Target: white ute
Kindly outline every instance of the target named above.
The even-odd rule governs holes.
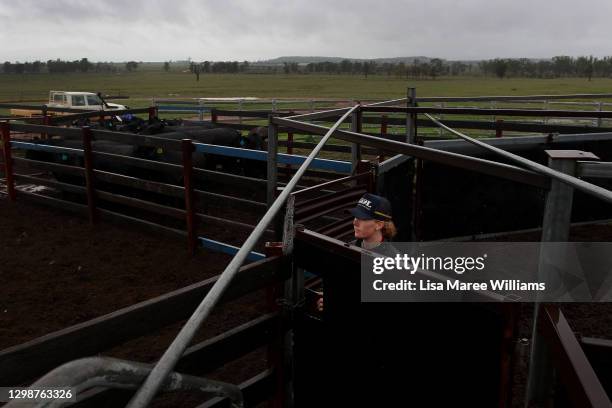
[[[115,110],[126,109],[125,105],[121,105],[112,103],[105,103],[97,94],[90,92],[77,92],[55,91],[50,91],[48,107],[57,107],[79,109],[90,111],[101,110]]]
[[[101,110],[110,111],[127,109],[126,106],[113,103],[107,103],[100,98],[96,93],[88,92],[50,91],[47,107],[54,108],[66,108],[77,109],[87,111],[97,111]],[[21,109],[11,109],[10,114],[14,116],[25,117],[39,116],[43,112],[39,109]],[[56,112],[50,111],[48,115],[65,115],[71,113]]]

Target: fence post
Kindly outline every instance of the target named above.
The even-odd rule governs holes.
[[[503,120],[501,119],[497,119],[496,122],[496,129],[495,127],[496,133],[496,138],[504,137],[503,136]]]
[[[86,192],[88,208],[89,220],[92,225],[97,222],[97,216],[95,198],[95,192],[93,166],[92,141],[92,132],[90,127],[86,126],[82,128],[84,166],[86,186]]]
[[[198,114],[199,121],[203,121],[204,117],[203,106],[203,102],[200,98],[198,101],[199,115]]]
[[[441,139],[444,135],[444,129],[441,127],[438,128],[439,132],[439,136]],[[445,108],[445,103],[443,102],[442,101],[439,105],[440,108]],[[439,115],[439,120],[442,121],[444,120],[444,115],[442,114]]]
[[[554,380],[551,355],[544,338],[539,332],[538,325],[540,310],[540,302],[534,302],[534,311],[530,359],[525,406],[531,402],[544,403],[551,398],[554,384]],[[551,188],[547,193],[543,221],[541,242],[568,242],[571,220],[573,193],[573,187],[556,180],[551,180]],[[599,159],[591,153],[574,150],[545,150],[549,158],[549,166],[553,169],[572,176],[576,174],[576,160]],[[546,247],[542,246],[538,271],[538,279],[552,286],[561,288],[563,281],[562,276],[555,276],[556,272],[551,270],[547,265],[546,259],[550,256],[546,254]]]
[[[267,364],[268,368],[273,369],[275,374],[276,391],[268,401],[268,408],[282,408],[282,404],[284,392],[284,363],[282,350],[284,341],[283,336],[283,322],[281,317],[271,333],[271,339],[267,348]],[[278,301],[281,297],[283,287],[280,282],[274,282],[266,288],[266,294],[268,310],[269,313],[280,312],[279,315],[282,313]],[[266,242],[264,251],[267,258],[277,256],[282,256],[283,252],[283,246],[282,242]]]
[[[188,244],[188,250],[190,255],[194,255],[195,253],[197,239],[195,222],[196,222],[194,201],[193,194],[193,159],[192,155],[195,149],[191,139],[182,139],[182,154],[183,176],[184,187],[185,209]]]
[[[284,296],[286,304],[290,307],[283,312],[284,321],[289,323],[289,329],[284,331],[283,352],[283,407],[291,408],[295,405],[294,396],[294,333],[292,329],[294,326],[294,314],[297,306],[303,304],[304,296],[304,271],[291,263],[291,276],[285,281]],[[283,255],[287,256],[291,256],[293,252],[293,245],[295,230],[294,220],[295,206],[295,196],[291,195],[287,200],[283,228],[282,240],[283,248]]]
[[[597,127],[602,127],[603,125],[603,118],[599,117],[598,119],[597,117]],[[602,103],[600,100],[598,103],[598,111],[601,112],[602,110]]]
[[[351,165],[352,173],[354,174],[361,159],[361,148],[360,144],[356,143],[351,143]],[[361,133],[362,129],[362,114],[361,109],[357,108],[352,114],[351,123],[351,131],[357,133]]]
[[[292,129],[288,129],[287,134],[287,154],[293,154],[293,148],[294,134]],[[288,115],[292,116],[296,113],[294,111],[290,111]],[[290,167],[290,165],[287,166]]]
[[[415,142],[415,135],[414,128],[416,121],[416,115],[412,113],[408,113],[406,120],[406,142],[411,144]],[[407,107],[412,107],[416,106],[416,88],[410,86],[407,90]]]
[[[388,125],[387,121],[388,117],[387,115],[382,115],[381,118],[381,128],[380,132],[381,134],[381,138],[386,138],[388,130]],[[384,155],[383,150],[379,151],[378,159],[379,163],[383,162],[384,160]]]
[[[277,183],[278,174],[277,173],[277,153],[278,131],[278,126],[273,123],[273,115],[268,115],[268,149],[267,172],[267,205],[269,209],[276,197]]]
[[[11,201],[16,201],[16,195],[13,170],[12,164],[13,166],[10,136],[10,125],[8,121],[3,121],[5,122],[0,122],[0,130],[2,139],[3,153],[4,167],[5,177],[7,189],[7,193]]]
[[[158,108],[155,106],[150,106],[148,109],[148,120],[151,121],[155,119],[156,116],[157,118],[158,112]]]
[[[42,118],[42,122],[43,126],[50,126],[50,118],[48,115],[48,110],[47,105],[43,105],[42,109],[42,113],[43,117]],[[47,140],[48,138],[48,133],[46,132],[41,132],[41,139],[43,140]]]
[[[243,110],[243,101],[241,98],[238,102],[238,110],[241,111]],[[241,114],[238,118],[239,120],[239,124],[242,124],[242,118]]]

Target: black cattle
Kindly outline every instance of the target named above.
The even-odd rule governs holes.
[[[174,181],[162,172],[153,172],[147,169],[110,157],[94,154],[93,165],[95,169],[129,176],[165,182]],[[135,157],[150,160],[163,160],[163,152],[155,147],[138,146],[112,141],[96,140],[91,142],[93,152],[108,153],[121,156]],[[61,152],[48,152],[33,150],[28,150],[25,157],[29,159],[82,167],[84,163],[83,155],[79,153]],[[43,141],[37,141],[36,143],[68,148],[75,149],[83,149],[82,140],[72,139],[51,139]],[[83,185],[84,181],[83,177],[73,176],[60,171],[54,171],[53,175],[59,181],[67,183]]]
[[[191,129],[168,133],[164,133],[162,137],[177,140],[186,139],[190,139],[197,143],[202,143],[223,146],[255,150],[263,150],[266,148],[265,141],[257,131],[249,133],[247,137],[243,136],[239,131],[228,128],[219,128],[215,129],[196,130]],[[266,161],[264,161],[211,154],[205,154],[203,155],[196,155],[198,162],[206,169],[222,171],[258,178],[266,178]],[[196,160],[194,157],[194,165],[196,165]]]

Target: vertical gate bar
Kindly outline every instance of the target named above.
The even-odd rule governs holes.
[[[513,364],[514,360],[515,338],[518,332],[520,317],[520,305],[513,303],[505,303],[501,305],[504,321],[500,341],[500,364],[499,407],[504,408],[511,407],[512,403],[512,382],[514,370]]]
[[[267,366],[274,371],[276,385],[274,394],[268,399],[268,408],[282,408],[284,385],[284,368],[282,352],[283,346],[283,320],[281,317],[273,327],[270,341],[267,347]],[[278,301],[281,296],[282,290],[282,286],[280,282],[274,282],[266,288],[267,308],[270,313],[281,311]],[[265,257],[282,256],[283,247],[282,242],[266,242],[265,249]]]
[[[157,107],[155,106],[150,106],[148,109],[148,120],[151,121],[157,116]]]
[[[411,239],[414,241],[420,241],[422,237],[422,204],[424,168],[424,160],[415,157],[414,166],[414,173],[413,184],[414,182],[413,191],[413,227],[411,233]],[[415,120],[413,124],[415,142],[417,145],[424,146],[423,138],[419,138],[417,133],[418,131]]]
[[[268,120],[268,150],[267,173],[267,204],[269,208],[275,200],[277,187],[277,150],[278,126],[272,122],[273,115],[269,115]]]
[[[49,117],[47,105],[43,105],[42,109],[42,113],[43,117],[42,118],[42,122],[43,126],[50,126],[50,117]],[[46,132],[41,132],[41,139],[43,140],[47,140],[48,138],[48,133]]]
[[[408,113],[406,120],[406,142],[411,144],[415,143],[416,133],[415,135],[416,114],[412,113]],[[416,88],[410,86],[407,90],[407,107],[416,107]]]
[[[355,174],[357,166],[361,159],[361,148],[360,144],[356,143],[351,143],[351,169],[353,174]],[[358,109],[352,114],[351,123],[351,131],[358,133],[361,133],[361,129],[362,113],[360,109]]]
[[[95,188],[94,183],[95,183],[93,171],[92,137],[92,132],[90,127],[86,126],[82,128],[82,137],[83,149],[84,165],[86,186],[86,190],[88,210],[89,220],[92,225],[97,222],[97,218],[95,198]]]
[[[495,127],[496,132],[495,137],[498,138],[503,137],[503,119],[497,119],[496,122],[496,129]]]
[[[13,171],[13,166],[11,146],[10,135],[10,125],[8,121],[4,121],[0,123],[0,130],[2,138],[3,152],[4,166],[6,183],[7,187],[7,192],[10,200],[15,202],[16,196],[15,185]]]
[[[188,250],[190,255],[194,255],[195,253],[197,239],[196,234],[196,222],[193,192],[193,160],[192,155],[195,149],[191,139],[182,139],[182,154],[183,176],[184,189],[185,209],[188,244]]]
[[[386,138],[388,130],[387,131],[388,125],[388,120],[387,122],[388,116],[386,115],[382,115],[381,118],[381,125],[380,134],[382,138]],[[384,153],[381,151],[379,151],[378,159],[379,163],[384,161]]]
[[[295,374],[294,349],[294,332],[296,308],[303,303],[304,297],[304,271],[290,262],[291,274],[289,278],[285,283],[284,297],[289,308],[283,312],[284,317],[283,322],[288,325],[287,330],[283,330],[284,335],[283,342],[283,407],[292,408],[295,404],[294,390]],[[295,230],[294,220],[295,208],[295,195],[290,195],[287,200],[285,208],[286,208],[283,225],[282,244],[282,249],[283,255],[291,257],[293,253],[293,246]]]

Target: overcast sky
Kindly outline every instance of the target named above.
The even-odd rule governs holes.
[[[549,57],[557,55],[612,55],[612,0],[410,0],[400,1],[348,0],[210,0],[0,0],[0,60],[71,59],[86,57],[93,61],[156,61],[192,59],[196,61],[211,60],[260,60],[289,55],[365,58],[408,56],[425,56],[452,59],[478,59],[502,57]]]

